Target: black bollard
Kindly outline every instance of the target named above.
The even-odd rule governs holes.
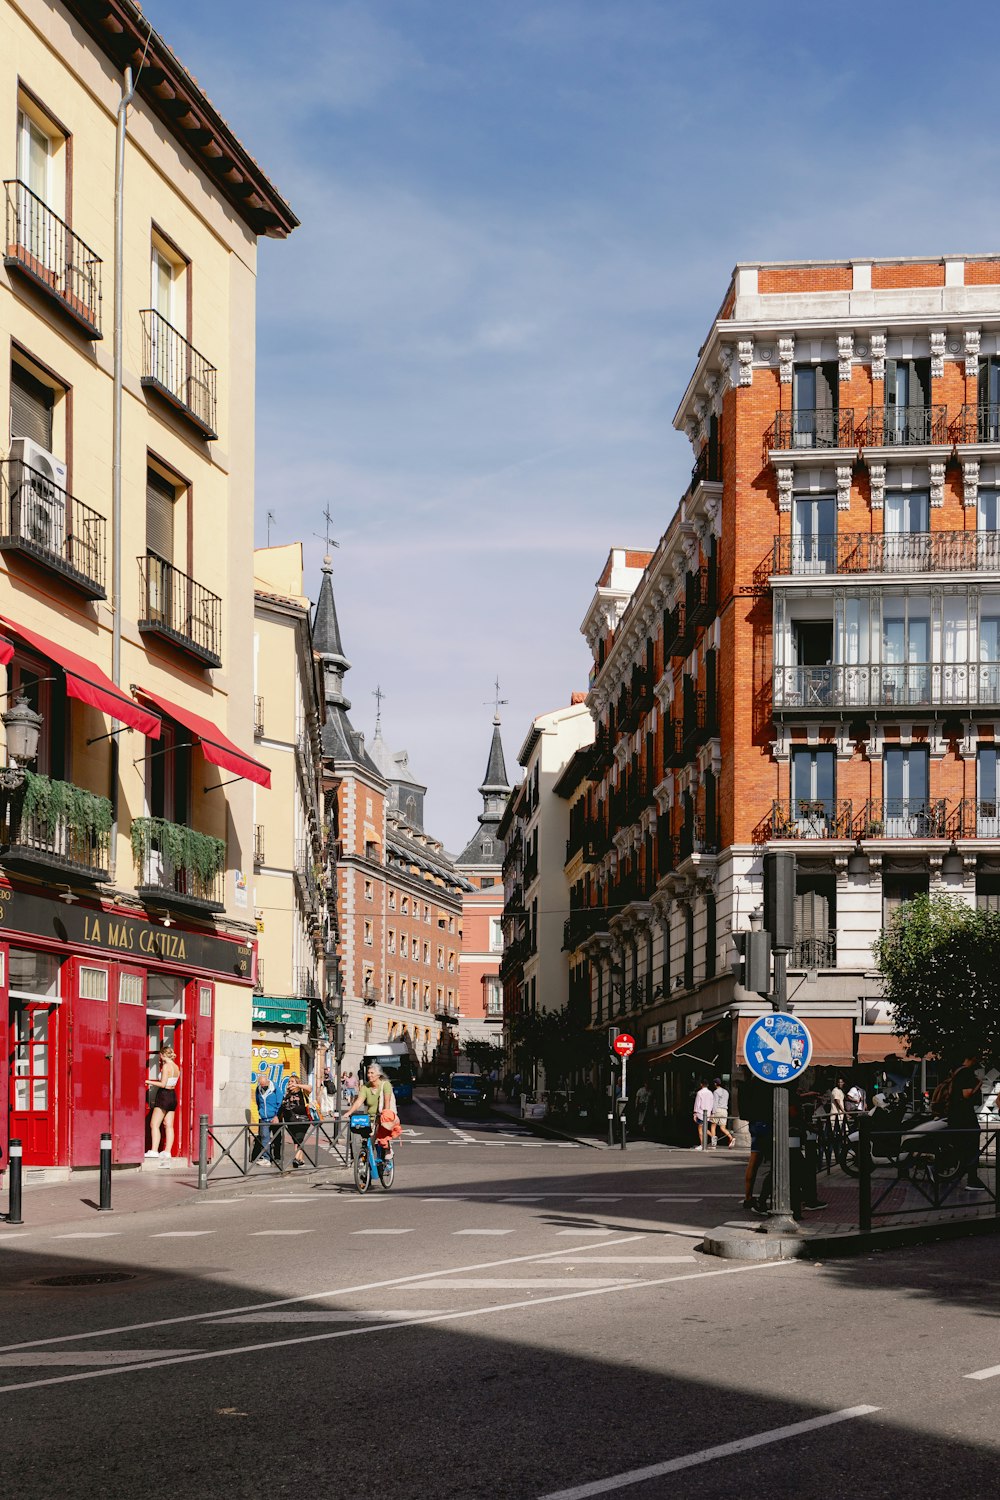
[[[13,1225],[20,1225],[23,1221],[21,1215],[22,1183],[22,1143],[20,1139],[11,1139],[9,1143],[9,1185],[8,1212],[4,1217],[5,1221]]]
[[[100,1146],[100,1192],[99,1211],[111,1211],[111,1175],[112,1153],[112,1138],[111,1133],[101,1133]]]

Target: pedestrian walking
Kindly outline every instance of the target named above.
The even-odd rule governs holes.
[[[643,1080],[636,1092],[635,1101],[635,1120],[637,1132],[641,1134],[645,1134],[652,1101],[652,1093],[647,1082]]]
[[[706,1080],[702,1079],[694,1101],[694,1119],[698,1132],[699,1143],[693,1148],[696,1150],[708,1149],[710,1125],[714,1107],[714,1095]]]
[[[963,1133],[954,1137],[962,1155],[963,1169],[966,1175],[966,1191],[978,1193],[989,1190],[978,1176],[980,1141],[980,1124],[976,1106],[981,1100],[982,1084],[979,1069],[980,1059],[978,1053],[970,1052],[963,1060],[962,1065],[953,1075],[949,1097],[947,1119],[949,1129]]]
[[[287,1085],[278,1113],[278,1119],[287,1126],[288,1133],[294,1142],[295,1150],[292,1162],[293,1170],[307,1164],[302,1145],[311,1115],[310,1089],[301,1083],[298,1075],[293,1073],[289,1077]]]
[[[344,1075],[343,1086],[344,1099],[347,1104],[351,1104],[357,1098],[358,1092],[358,1082],[353,1072],[349,1071]]]
[[[149,1158],[170,1158],[173,1153],[177,1096],[181,1075],[174,1048],[167,1045],[160,1048],[158,1056],[158,1077],[146,1079],[146,1087],[154,1089],[150,1119],[150,1148],[144,1155]],[[159,1149],[162,1127],[163,1149]]]
[[[255,1091],[255,1100],[258,1116],[258,1148],[252,1159],[262,1156],[280,1166],[280,1133],[275,1134],[275,1125],[287,1083],[280,1072],[274,1078],[266,1065],[262,1064],[259,1071]]]
[[[734,1147],[736,1143],[735,1135],[728,1130],[727,1125],[729,1114],[730,1093],[718,1076],[713,1083],[713,1103],[709,1132],[712,1149],[717,1148],[716,1132],[726,1136],[728,1149]]]

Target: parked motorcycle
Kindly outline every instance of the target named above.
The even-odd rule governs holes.
[[[922,1168],[932,1172],[939,1183],[951,1183],[963,1170],[963,1153],[957,1137],[949,1129],[947,1121],[930,1115],[925,1098],[914,1108],[904,1093],[885,1096],[885,1105],[871,1109],[867,1114],[871,1121],[870,1142],[871,1165],[893,1165],[902,1178]],[[856,1123],[841,1137],[836,1160],[847,1175],[858,1176],[860,1171],[860,1131]]]

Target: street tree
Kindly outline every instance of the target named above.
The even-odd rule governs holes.
[[[894,1013],[894,1029],[914,1056],[934,1055],[950,1062],[974,1054],[1000,1059],[1000,912],[973,906],[951,896],[921,896],[900,906],[873,946],[874,960],[883,980],[884,994]]]
[[[485,1038],[463,1039],[462,1050],[469,1060],[471,1065],[481,1073],[487,1074],[493,1069],[502,1070],[504,1061],[504,1049],[501,1043]]]

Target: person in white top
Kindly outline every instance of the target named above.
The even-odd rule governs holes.
[[[717,1148],[717,1133],[726,1136],[728,1148],[732,1148],[736,1142],[735,1135],[728,1131],[727,1125],[729,1109],[729,1091],[723,1084],[721,1078],[715,1078],[713,1089],[713,1101],[709,1131],[712,1149]]]
[[[714,1096],[706,1081],[702,1080],[694,1101],[694,1121],[698,1128],[699,1144],[693,1149],[698,1150],[704,1150],[709,1143],[710,1124],[714,1108]]]
[[[835,1122],[842,1119],[845,1114],[845,1103],[844,1082],[843,1078],[837,1078],[836,1082],[830,1093],[829,1113],[831,1120]]]

